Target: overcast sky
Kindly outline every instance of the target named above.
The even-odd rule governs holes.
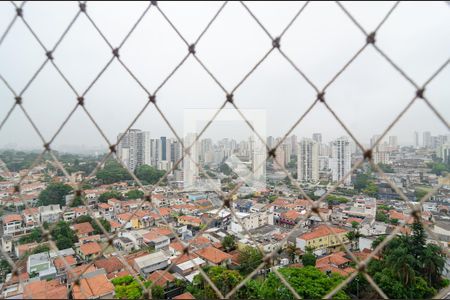
[[[414,88],[373,49],[369,46],[327,91],[325,99],[362,143],[368,143],[372,135],[381,133],[414,96]],[[402,2],[377,34],[377,43],[417,84],[423,84],[450,56],[450,6],[444,2]],[[281,48],[320,89],[327,83],[365,42],[365,37],[334,2],[326,3],[310,3],[281,40]],[[229,3],[196,46],[197,55],[228,91],[232,89],[271,47],[271,41],[240,3]],[[315,99],[315,92],[278,52],[274,51],[235,93],[235,103],[241,108],[266,110],[267,126],[267,135],[282,136]],[[120,57],[149,91],[154,91],[187,53],[187,47],[153,6],[120,50]],[[85,97],[86,107],[113,143],[147,101],[147,96],[118,62],[114,61]],[[200,108],[213,109],[219,107],[225,99],[224,93],[191,56],[157,94],[158,104],[178,133],[182,135],[184,109]],[[111,51],[84,15],[81,15],[55,52],[54,60],[80,94],[85,90],[111,57]],[[47,64],[23,96],[23,104],[47,141],[52,136],[76,103],[76,97],[51,64]],[[19,92],[44,60],[45,53],[20,20],[13,27],[0,48],[0,74]],[[76,2],[28,2],[24,7],[24,16],[47,48],[51,49],[78,10]],[[87,2],[87,11],[114,47],[118,46],[149,2]],[[218,2],[161,2],[159,5],[190,44],[194,41],[222,4]],[[81,148],[106,147],[106,143],[83,111],[78,110],[56,139],[52,148],[77,151]],[[414,131],[430,131],[434,134],[448,134],[447,129],[422,102],[418,101],[389,134],[398,135],[400,143],[411,143]],[[304,2],[248,2],[248,6],[266,27],[272,36],[278,36]],[[39,148],[42,144],[21,111],[16,109],[0,132],[0,147]],[[314,132],[321,132],[326,142],[345,133],[323,105],[317,105],[293,132],[299,136],[309,136]],[[342,2],[368,32],[373,30],[392,6],[394,2]],[[445,119],[450,120],[450,65],[428,87],[426,94]],[[149,106],[134,127],[151,132],[154,137],[173,135],[153,106]],[[234,124],[211,126],[205,136],[217,139],[223,137],[246,138],[251,132],[242,121]],[[14,102],[14,96],[0,81],[0,121]],[[10,3],[1,2],[0,7],[0,34],[4,31],[16,11]]]

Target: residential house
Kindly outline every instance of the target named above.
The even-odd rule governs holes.
[[[2,220],[3,226],[3,234],[12,236],[23,233],[24,228],[23,227],[22,216],[17,214],[10,214],[12,215],[7,215],[3,216]]]
[[[209,265],[216,266],[220,265],[223,266],[230,265],[232,256],[212,246],[209,246],[196,251],[195,252],[198,256],[205,260]]]
[[[131,240],[133,243],[135,247],[135,249],[138,249],[144,245],[144,239],[142,235],[137,231],[122,231],[124,232],[120,232],[119,235],[121,237],[125,237]]]
[[[156,251],[158,250],[167,249],[170,243],[170,239],[168,236],[159,234],[151,231],[147,233],[142,235],[142,236],[144,240],[145,244],[152,246],[153,246]]]
[[[296,225],[299,221],[301,221],[303,215],[299,212],[294,210],[288,210],[288,211],[281,213],[279,220],[279,224],[286,227],[292,227]]]
[[[113,284],[109,281],[105,274],[98,274],[96,275],[87,277],[87,276],[81,279],[78,285],[74,285],[72,293],[73,299],[110,299],[114,298],[115,293],[115,289]]]
[[[96,242],[87,242],[89,243],[81,244],[77,250],[78,255],[85,261],[89,261],[93,259],[99,255],[101,251],[102,250],[100,245]]]
[[[113,211],[115,215],[119,214],[123,212],[122,207],[122,201],[115,198],[111,198],[110,200],[109,198],[107,204],[112,206],[113,207]]]
[[[192,216],[187,215],[183,215],[183,216],[178,217],[178,223],[182,225],[185,225],[198,228],[199,227],[201,226],[202,222],[200,218]]]
[[[70,256],[56,257],[53,262],[58,274],[64,274],[69,271],[68,270],[67,265],[71,268],[75,266],[77,264],[77,260],[76,259],[73,255],[68,255]]]
[[[134,268],[145,278],[147,278],[149,274],[157,270],[163,269],[167,267],[170,263],[170,259],[161,251],[156,252],[142,256],[134,259]]]
[[[58,222],[62,214],[62,211],[59,204],[54,204],[56,205],[41,206],[39,207],[40,219],[41,223],[47,222],[48,223],[54,223]]]
[[[1,243],[2,251],[5,253],[12,253],[13,249],[13,237],[9,235],[3,235],[1,238]]]
[[[197,270],[196,265],[200,267],[203,267],[207,264],[206,261],[199,257],[195,253],[191,253],[189,254],[184,254],[180,255],[180,257],[174,259],[175,264],[172,268],[173,271],[183,276],[186,276],[192,273]]]
[[[24,209],[22,213],[24,224],[25,233],[30,231],[39,225],[40,218],[39,209],[34,207],[30,208]]]
[[[94,261],[94,265],[99,269],[104,269],[107,275],[107,277],[114,277],[110,275],[113,275],[123,271],[124,270],[126,270],[125,264],[121,262],[119,258],[115,256],[110,256],[112,257],[99,259]]]
[[[164,288],[167,286],[171,283],[175,281],[176,278],[171,274],[168,272],[160,270],[158,270],[154,272],[148,277],[148,281],[149,280],[156,285]]]
[[[68,299],[68,289],[66,285],[61,283],[58,279],[54,279],[49,281],[43,280],[33,281],[25,285],[23,295],[23,299]]]
[[[109,220],[114,214],[114,207],[111,205],[107,203],[99,203],[98,206],[98,211],[101,217],[102,217]]]
[[[117,238],[114,241],[114,246],[119,250],[128,253],[134,250],[135,248],[135,244],[131,239],[127,237],[122,236]]]
[[[78,237],[79,238],[83,238],[88,236],[92,233],[94,232],[94,228],[92,226],[89,222],[85,222],[81,223],[75,224],[71,226],[72,228],[76,233]]]
[[[50,259],[49,252],[43,252],[35,254],[29,256],[27,262],[27,271],[31,278],[37,276],[41,279],[47,279],[56,277],[56,269]]]
[[[347,276],[352,273],[356,271],[354,268],[350,267],[350,260],[345,257],[345,253],[341,251],[342,252],[333,253],[324,257],[320,258],[316,260],[316,268],[317,268],[326,273],[337,273],[343,276]]]
[[[296,238],[296,247],[301,249],[302,251],[306,251],[306,248],[309,247],[315,249],[315,252],[321,254],[331,250],[339,248],[341,246],[338,239],[333,234],[329,227],[325,225],[320,225],[309,232],[302,234]],[[348,243],[349,241],[346,235],[348,231],[342,228],[332,227],[335,234],[341,239],[343,243]]]
[[[237,216],[233,216],[231,222],[230,230],[235,233],[240,233],[245,231],[241,224],[248,230],[255,229],[270,223],[270,218],[272,218],[272,214],[267,210],[259,212],[253,213],[244,213],[236,212],[235,215]],[[239,221],[236,219],[239,218]]]

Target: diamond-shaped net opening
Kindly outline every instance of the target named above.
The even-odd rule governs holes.
[[[0,68],[0,76],[3,86],[10,94],[10,108],[1,113],[0,132],[18,112],[42,145],[42,152],[35,155],[29,167],[14,177],[6,165],[0,161],[1,175],[11,179],[10,196],[17,210],[26,212],[22,233],[39,236],[39,241],[14,257],[1,248],[3,260],[2,271],[9,269],[21,292],[30,283],[26,275],[28,258],[35,248],[47,250],[59,273],[64,272],[61,282],[67,283],[67,288],[53,288],[51,280],[35,295],[32,288],[25,290],[26,298],[43,298],[51,296],[81,298],[93,297],[93,292],[111,289],[112,282],[99,280],[97,287],[90,286],[88,279],[104,274],[94,271],[115,264],[121,265],[121,274],[130,276],[129,281],[134,281],[140,297],[151,298],[161,297],[158,286],[180,266],[194,271],[191,281],[203,290],[207,298],[245,298],[252,289],[254,281],[263,278],[279,290],[276,296],[299,298],[303,296],[328,298],[342,295],[344,290],[358,295],[359,285],[366,290],[365,295],[387,298],[386,294],[369,274],[370,262],[378,260],[391,241],[411,230],[409,225],[421,223],[430,240],[435,240],[447,257],[449,252],[438,235],[431,228],[432,223],[422,209],[424,202],[439,193],[446,180],[437,183],[413,203],[398,185],[378,163],[382,159],[377,147],[416,102],[422,102],[448,131],[450,125],[427,95],[427,88],[449,65],[448,57],[422,84],[416,83],[377,42],[384,25],[401,6],[399,2],[392,3],[378,23],[368,31],[342,3],[336,2],[335,7],[360,37],[345,62],[321,84],[292,58],[292,51],[286,51],[284,42],[294,39],[289,33],[295,25],[303,26],[300,21],[311,6],[310,2],[301,3],[284,23],[280,32],[272,33],[250,3],[222,3],[215,7],[194,39],[187,38],[165,4],[152,1],[142,6],[127,22],[129,30],[119,36],[106,33],[104,25],[98,24],[88,2],[79,2],[64,10],[65,26],[51,42],[34,20],[27,19],[27,2],[9,4],[10,20],[0,38],[0,49],[7,39],[13,39],[17,25],[31,38],[41,55],[34,68],[21,78],[22,86],[18,87],[10,83],[7,69]],[[269,164],[282,174],[297,199],[294,204],[302,207],[301,213],[278,215],[276,221],[279,226],[275,243],[262,228],[249,228],[236,203],[245,179],[225,189],[213,185],[209,188],[216,198],[215,208],[201,218],[189,216],[190,206],[178,203],[174,197],[166,203],[160,197],[169,175],[187,160],[199,169],[199,176],[213,181],[213,175],[193,157],[191,151],[225,108],[234,109],[264,149],[267,158],[260,162],[256,170]],[[151,110],[167,128],[181,147],[181,154],[154,184],[143,183],[135,173],[129,170],[117,153],[124,134],[114,141],[104,132],[102,122],[89,105],[90,98],[97,98],[96,89],[112,67],[118,68],[144,98],[122,132],[128,132]],[[364,147],[358,136],[334,108],[332,88],[363,53],[369,49],[404,80],[411,89],[412,99],[406,99],[407,104],[374,141],[369,148]],[[283,160],[279,151],[292,133],[319,107],[330,115],[332,120],[340,127],[361,155],[321,196],[314,197],[295,179]],[[314,92],[310,100],[278,141],[270,144],[240,106],[241,91],[262,65],[275,55],[294,71],[300,82]],[[408,206],[408,211],[401,215],[388,205],[378,206],[379,215],[391,218],[390,231],[379,239],[370,254],[355,250],[361,249],[358,239],[364,228],[356,222],[352,231],[344,231],[332,224],[344,224],[344,219],[330,220],[330,203],[339,199],[329,197],[355,176],[369,171],[397,198]],[[160,105],[159,98],[168,84],[189,59],[213,82],[221,96],[214,115],[190,143],[183,138],[181,131]],[[199,50],[213,32],[214,26],[231,5],[258,29],[259,38],[266,39],[266,45],[241,76],[233,79],[234,85],[222,83],[220,72],[207,64],[210,58]],[[308,232],[317,222],[328,232],[334,249],[341,250],[349,266],[344,272],[344,279],[321,295],[312,295],[293,287],[301,280],[280,267],[286,260],[299,264],[301,254],[296,237]],[[138,64],[130,57],[125,59],[127,43],[132,43],[134,33],[150,18],[159,18],[181,47],[167,73],[160,76],[134,71]],[[89,162],[87,176],[80,179],[52,148],[74,117],[81,114],[108,147],[109,152],[98,160]],[[27,103],[33,96],[33,85],[48,70],[52,76],[72,94],[72,104],[67,103],[67,114],[55,124],[50,135],[35,119]],[[74,189],[63,208],[54,208],[64,221],[72,223],[79,236],[66,235],[70,231],[55,218],[35,206],[36,200],[27,192],[34,177],[44,167],[48,181],[57,174]],[[122,201],[108,201],[98,204],[90,187],[106,164],[114,164],[126,171],[122,175],[137,195],[113,221],[104,217]],[[59,51],[79,23],[84,30],[89,29],[92,39],[109,54],[74,68],[58,61]],[[242,253],[232,255],[216,249],[205,236],[211,234],[210,229],[229,217],[240,230],[240,237],[246,241]],[[172,258],[164,268],[150,275],[135,271],[138,259],[155,251],[155,245],[147,243],[159,236],[161,231],[171,239]],[[188,239],[174,225],[174,216],[170,213],[175,208],[180,219],[183,214],[187,223],[199,222],[203,225]],[[124,256],[130,241],[137,238],[130,229],[130,224],[136,228],[153,228],[139,243],[140,248]],[[206,267],[206,258],[217,258],[217,265],[235,260],[239,254],[241,262],[228,270],[229,274],[217,273],[213,266]],[[75,79],[84,69],[89,70],[84,88],[80,89]],[[63,252],[65,242],[76,244],[77,254]],[[146,76],[159,78],[150,91]],[[103,190],[115,196],[121,194],[119,185],[113,190]],[[247,251],[258,260],[241,261]],[[8,285],[4,284],[1,289],[4,296],[8,297]],[[82,230],[94,231],[95,235],[79,235]],[[437,296],[445,296],[449,290],[443,289]],[[82,259],[77,265],[74,259],[75,254]],[[160,47],[156,39],[152,47]],[[179,291],[183,283],[173,288]],[[283,199],[271,206],[281,205]],[[376,211],[377,202],[373,202]]]

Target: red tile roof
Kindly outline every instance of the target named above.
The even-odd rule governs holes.
[[[191,293],[187,292],[184,293],[179,295],[172,298],[174,300],[193,300],[191,299],[195,300],[195,298]]]
[[[93,277],[87,278],[82,278],[79,285],[74,285],[72,293],[74,299],[86,299],[99,298],[114,293],[114,286],[107,278],[105,274],[100,274]]]
[[[68,291],[66,285],[60,284],[59,280],[55,279],[50,281],[42,280],[44,281],[35,281],[27,284],[24,289],[23,298],[26,299],[68,299],[67,295]]]
[[[350,260],[346,258],[342,255],[336,254],[338,253],[334,253],[319,259],[317,259],[316,263],[316,267],[317,267],[330,264],[338,266],[344,265],[346,263],[350,262]]]
[[[124,269],[125,269],[125,265],[119,260],[119,258],[113,256],[108,258],[99,259],[94,262],[94,265],[99,269],[103,268],[104,270],[105,268],[106,273],[110,273],[120,271]]]
[[[88,242],[90,243],[83,244],[80,246],[80,250],[85,256],[93,254],[96,254],[101,252],[101,246],[96,242]]]
[[[74,224],[73,227],[77,234],[82,235],[88,234],[94,231],[94,230],[92,226],[89,222],[82,222],[84,223]]]
[[[95,271],[96,269],[97,268],[93,265],[84,264],[76,267],[74,267],[69,271],[67,271],[68,278],[71,279],[75,279],[77,275],[78,276],[80,276],[82,274],[88,274]]]
[[[160,270],[158,270],[154,272],[148,277],[148,280],[151,280],[156,285],[163,287],[169,282],[169,283],[174,281],[175,279],[175,277],[171,274],[167,272]]]
[[[333,234],[331,230],[325,225],[321,225],[317,227],[311,232],[300,235],[299,238],[306,240],[316,239],[317,238],[326,236],[331,235]],[[343,233],[347,232],[347,230],[333,227],[333,230],[335,234]]]
[[[283,213],[280,215],[284,218],[295,221],[301,214],[298,212],[294,210],[290,210],[288,211]]]
[[[97,207],[104,209],[108,209],[114,206],[111,205],[106,203],[101,203],[97,205],[99,206]]]
[[[22,221],[22,216],[17,214],[10,214],[12,215],[7,215],[3,217],[3,223],[6,224],[12,222],[18,221]]]
[[[72,266],[76,264],[77,262],[74,256],[70,255],[69,256],[65,256],[64,259],[60,257],[55,258],[54,263],[54,267],[55,265],[56,269],[61,270],[66,268],[66,263],[70,266]]]
[[[226,253],[211,246],[207,247],[196,251],[197,252],[194,252],[202,258],[215,264],[219,264],[228,259],[232,259],[232,256]]]
[[[202,222],[200,218],[192,216],[184,215],[185,216],[180,216],[178,219],[179,223],[180,221],[192,223],[201,224],[201,222]]]

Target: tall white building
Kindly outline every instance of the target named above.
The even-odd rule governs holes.
[[[120,133],[118,136],[118,141],[117,151],[119,159],[126,165],[128,169],[134,171],[136,167],[146,164],[151,166],[151,145],[150,132],[142,131],[138,129],[131,129],[126,133]]]
[[[389,136],[389,146],[394,148],[398,147],[398,140],[397,136]]]
[[[432,139],[431,134],[428,130],[427,132],[423,132],[423,139],[422,141],[423,147],[428,148],[430,148],[432,144]]]
[[[351,166],[350,143],[346,137],[342,137],[332,142],[332,156],[331,160],[332,180],[336,182],[341,180],[346,174],[350,172]],[[349,175],[343,183],[347,185],[351,184],[351,177]]]
[[[320,143],[318,144],[322,143],[322,134],[320,133],[313,133],[312,138],[315,142]]]
[[[303,139],[298,146],[297,169],[298,181],[319,181],[319,143],[311,139]]]
[[[192,146],[189,151],[190,155],[185,155],[183,162],[183,166],[184,184],[183,182],[184,189],[190,190],[195,188],[199,174],[198,165],[197,167],[198,161],[198,140],[196,143],[195,141],[197,137],[197,133],[188,133],[184,139],[184,144],[186,148]]]
[[[375,144],[381,136],[379,135],[373,135],[371,139],[370,140],[370,146],[372,149],[375,145]],[[377,147],[381,144],[381,140],[377,146]]]
[[[295,134],[290,137],[291,144],[291,148],[293,154],[297,153],[297,151],[298,139],[296,135]],[[290,158],[289,156],[289,160],[290,162]]]
[[[414,147],[417,148],[419,147],[419,134],[416,130],[416,132],[414,132]]]

